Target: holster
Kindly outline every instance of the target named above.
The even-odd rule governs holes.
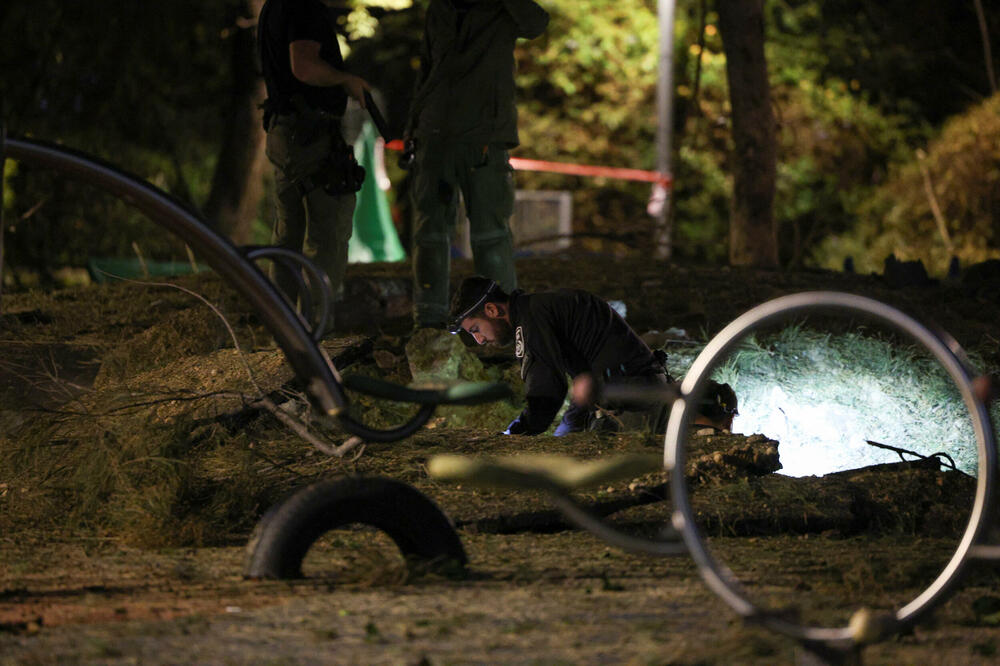
[[[330,146],[327,157],[317,165],[314,171],[296,180],[293,184],[303,197],[319,187],[332,196],[353,193],[360,190],[365,178],[365,170],[357,163],[352,148],[344,141],[341,130],[341,117],[309,106],[300,95],[284,100],[268,100],[264,106],[265,129],[270,131],[277,116],[288,116],[291,121],[291,133],[288,139],[300,148],[328,137]]]
[[[366,174],[365,168],[358,164],[350,147],[341,141],[346,150],[332,150],[325,161],[321,165],[317,171],[299,180],[295,184],[299,189],[301,195],[304,196],[320,186],[328,194],[332,196],[354,193],[360,190],[364,182]]]
[[[317,188],[322,188],[328,195],[335,196],[357,192],[361,189],[366,175],[365,169],[357,163],[353,149],[344,140],[338,128],[331,127],[325,130],[329,133],[330,147],[326,157],[315,170],[295,183],[302,197]],[[319,132],[322,128],[316,125],[306,125],[307,129]]]

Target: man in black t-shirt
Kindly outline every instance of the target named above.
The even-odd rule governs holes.
[[[308,232],[309,244],[315,248],[315,262],[329,277],[335,293],[339,295],[347,262],[348,242],[351,235],[356,192],[363,177],[354,161],[353,152],[342,137],[340,125],[349,95],[365,107],[365,91],[371,89],[366,81],[345,71],[336,33],[327,8],[321,0],[266,0],[258,19],[258,50],[268,95],[264,116],[267,138],[266,153],[274,167],[277,193],[277,245],[301,252]],[[299,291],[296,276],[279,265],[276,270],[277,285],[294,302]]]
[[[547,429],[563,404],[568,388],[566,377],[576,378],[587,374],[601,381],[627,379],[632,382],[646,382],[660,386],[671,382],[661,360],[605,301],[583,290],[566,289],[530,294],[517,290],[507,295],[494,280],[476,276],[463,281],[452,303],[453,333],[464,330],[479,344],[514,345],[514,354],[521,362],[521,374],[525,384],[527,407],[507,428],[506,434],[538,435]],[[627,428],[644,428],[657,432],[665,429],[666,409],[661,404],[641,410],[617,409],[613,420]],[[594,406],[572,402],[555,431],[556,436],[589,429],[597,415]]]

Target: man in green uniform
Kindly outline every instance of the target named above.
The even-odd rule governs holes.
[[[262,9],[258,24],[258,48],[268,96],[263,119],[267,133],[266,154],[274,166],[277,195],[277,245],[301,253],[308,230],[309,243],[315,248],[315,262],[329,276],[335,295],[340,293],[347,262],[348,242],[351,237],[355,195],[365,175],[357,170],[352,151],[342,137],[340,125],[349,95],[365,106],[364,93],[371,88],[364,80],[345,71],[337,37],[326,6],[319,0],[267,0]],[[294,302],[298,293],[297,280],[293,274],[279,265],[276,271],[277,285]]]
[[[533,38],[544,32],[549,16],[534,0],[432,0],[428,9],[420,70],[406,134],[413,147],[414,177],[412,196],[415,218],[413,244],[414,316],[416,326],[446,327],[448,311],[451,236],[456,220],[459,190],[462,194],[470,226],[470,238],[476,272],[497,280],[506,290],[515,289],[516,281],[509,221],[513,211],[514,188],[508,150],[518,145],[517,115],[514,97],[514,45],[517,38]]]

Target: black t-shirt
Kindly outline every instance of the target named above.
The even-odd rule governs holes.
[[[300,94],[309,106],[342,116],[346,107],[347,95],[342,86],[323,87],[311,86],[298,80],[291,71],[289,51],[289,44],[298,40],[316,41],[321,44],[320,57],[336,69],[343,70],[344,64],[337,37],[329,12],[319,0],[267,0],[260,14],[258,22],[258,46],[262,70],[266,85],[269,101],[283,107],[292,96]]]

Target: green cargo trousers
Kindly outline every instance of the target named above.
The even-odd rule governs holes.
[[[303,187],[303,181],[319,171],[331,151],[348,149],[340,134],[339,120],[329,116],[323,123],[302,119],[296,114],[279,114],[272,118],[266,141],[266,155],[274,167],[277,198],[276,245],[302,253],[308,232],[309,253],[315,262],[329,277],[336,298],[340,295],[348,258],[348,242],[352,234],[355,193],[330,196],[321,186],[310,189]],[[279,266],[275,269],[277,285],[294,305],[298,288],[294,276]]]
[[[508,152],[503,144],[450,143],[430,141],[418,142],[415,158],[412,197],[415,218],[413,235],[414,319],[417,326],[439,326],[448,323],[451,238],[456,224],[459,190],[463,197],[470,228],[470,239],[476,273],[497,281],[509,293],[517,285],[509,220],[513,212],[514,185]]]

